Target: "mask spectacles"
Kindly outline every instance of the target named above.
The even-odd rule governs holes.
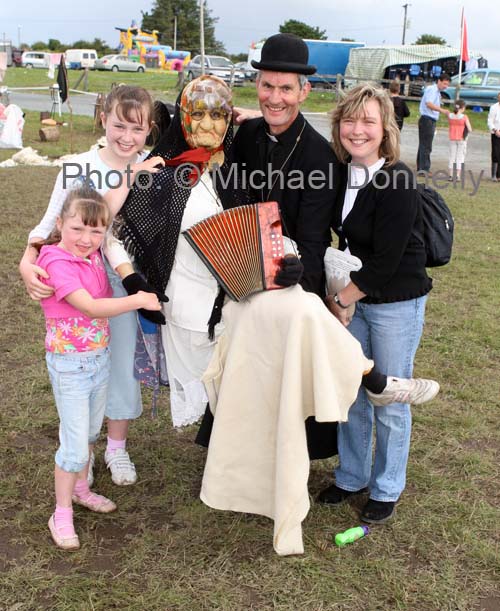
[[[206,114],[208,113],[213,122],[222,120],[226,121],[228,117],[228,113],[226,111],[218,109],[213,109],[211,110],[196,110],[191,112],[185,111],[194,121],[200,121],[200,122],[204,119]]]

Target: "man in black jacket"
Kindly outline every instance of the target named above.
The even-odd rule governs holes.
[[[311,87],[306,76],[315,73],[316,68],[308,64],[308,49],[303,40],[293,34],[278,34],[269,38],[264,45],[260,62],[252,61],[252,66],[260,70],[256,82],[257,92],[262,117],[246,121],[239,129],[234,142],[234,158],[240,173],[244,172],[256,201],[277,200],[280,206],[284,233],[297,243],[304,269],[301,285],[306,290],[325,297],[325,286],[323,256],[331,241],[330,226],[337,185],[338,162],[327,140],[312,128],[300,112],[300,105],[307,97]]]

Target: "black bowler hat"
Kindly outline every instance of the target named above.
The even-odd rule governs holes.
[[[272,36],[266,40],[262,48],[261,57],[261,61],[259,62],[252,60],[251,63],[255,69],[309,75],[316,73],[316,66],[308,65],[309,54],[307,45],[301,38],[293,34],[287,33],[281,33]]]

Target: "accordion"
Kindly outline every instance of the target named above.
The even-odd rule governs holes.
[[[281,219],[277,202],[265,202],[230,209],[207,218],[182,233],[231,299],[239,301],[256,292],[282,288],[273,281],[281,266],[284,254]]]

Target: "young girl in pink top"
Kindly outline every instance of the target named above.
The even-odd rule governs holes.
[[[110,366],[109,342],[110,334],[108,317],[143,308],[154,311],[160,311],[160,303],[156,294],[141,291],[128,297],[113,298],[100,250],[111,220],[111,214],[103,198],[95,190],[86,187],[72,190],[66,198],[56,224],[57,229],[41,248],[36,264],[48,273],[48,278],[43,281],[55,291],[48,297],[40,300],[46,321],[46,360],[60,421],[59,436],[60,444],[55,456],[55,486],[56,508],[49,520],[49,528],[56,546],[66,550],[79,549],[79,537],[74,531],[72,501],[98,513],[108,513],[116,509],[116,505],[109,499],[90,491],[87,479],[90,452],[99,434],[104,415]]]
[[[454,112],[448,114],[449,136],[449,180],[452,181],[455,174],[456,180],[459,180],[465,160],[467,140],[468,135],[472,130],[470,122],[464,111],[465,111],[466,103],[462,98],[455,103]]]

